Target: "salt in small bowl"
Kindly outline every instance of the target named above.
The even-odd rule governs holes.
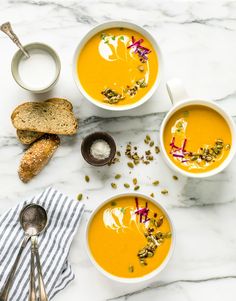
[[[81,145],[81,151],[82,155],[86,162],[94,166],[102,166],[106,165],[112,161],[115,156],[116,152],[116,144],[112,136],[105,132],[95,132],[85,137]],[[91,149],[92,144],[98,140],[103,140],[109,144],[110,148],[111,149],[110,154],[107,158],[100,160],[93,157],[90,151]]]

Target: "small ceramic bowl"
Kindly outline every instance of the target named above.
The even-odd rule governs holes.
[[[87,162],[88,163],[94,166],[102,166],[106,165],[111,162],[114,157],[115,157],[116,151],[116,145],[114,140],[111,135],[105,132],[95,132],[85,137],[81,145],[81,152],[83,156],[83,157]],[[110,155],[106,159],[100,160],[97,159],[93,157],[90,151],[92,144],[97,140],[103,140],[109,144],[111,150]]]
[[[54,86],[57,82],[59,78],[61,68],[61,64],[60,59],[58,55],[55,51],[54,49],[47,45],[42,43],[35,42],[30,44],[24,45],[24,49],[29,52],[33,50],[40,50],[49,54],[53,59],[55,63],[55,74],[53,80],[49,82],[44,86],[39,89],[33,88],[29,85],[23,81],[19,73],[19,64],[24,55],[21,50],[18,50],[13,57],[11,65],[11,69],[13,77],[18,85],[22,87],[24,89],[31,92],[38,93],[43,93],[48,91],[54,87]],[[34,70],[35,73],[38,70]],[[47,70],[44,71],[47,72]]]
[[[175,229],[171,218],[166,209],[158,202],[154,199],[146,195],[139,193],[124,193],[115,195],[103,202],[96,208],[95,208],[90,216],[86,226],[86,247],[88,255],[90,259],[93,264],[97,269],[99,271],[104,275],[110,279],[119,282],[129,284],[139,283],[144,282],[156,276],[166,267],[172,256],[174,251],[176,236]],[[111,274],[105,270],[97,263],[92,254],[89,246],[89,242],[88,237],[90,225],[94,217],[99,210],[106,204],[118,198],[123,197],[138,197],[146,199],[151,202],[159,208],[165,215],[169,223],[172,235],[172,240],[170,248],[168,253],[162,264],[153,271],[141,277],[129,278],[119,277]]]
[[[109,22],[102,23],[96,26],[89,31],[82,39],[79,43],[75,51],[73,62],[73,76],[76,84],[83,96],[89,101],[98,107],[109,110],[114,111],[124,111],[132,109],[137,107],[145,103],[149,99],[150,99],[153,94],[159,86],[161,81],[163,70],[163,62],[161,50],[156,40],[151,33],[142,27],[136,24],[130,22],[124,21],[107,21]],[[77,69],[77,63],[80,53],[84,46],[93,36],[102,31],[111,28],[118,28],[120,27],[127,28],[136,31],[140,33],[150,41],[157,55],[158,59],[158,73],[155,82],[149,92],[143,96],[140,100],[133,104],[128,105],[124,105],[114,106],[103,103],[95,99],[89,95],[83,87],[78,76]]]

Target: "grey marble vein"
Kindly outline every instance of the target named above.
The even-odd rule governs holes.
[[[133,292],[123,295],[111,298],[106,299],[106,301],[119,300],[128,300],[130,297],[135,296],[141,293],[143,293],[150,290],[154,290],[156,289],[163,288],[171,286],[178,284],[182,284],[189,283],[195,284],[209,282],[213,281],[217,282],[223,280],[231,279],[236,280],[236,275],[225,275],[227,276],[217,277],[212,277],[204,279],[182,279],[169,282],[160,282],[154,283],[149,286],[137,291]]]

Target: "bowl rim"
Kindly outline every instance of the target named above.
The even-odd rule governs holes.
[[[85,98],[89,102],[100,108],[111,111],[127,111],[139,107],[151,98],[160,85],[163,75],[163,56],[159,44],[154,36],[147,29],[136,23],[120,20],[112,20],[100,23],[92,28],[86,32],[79,42],[75,50],[73,58],[72,69],[73,77],[76,85],[80,92]],[[88,94],[83,87],[80,81],[79,77],[77,73],[77,61],[79,56],[82,49],[89,39],[99,32],[106,29],[113,28],[115,27],[124,27],[135,30],[139,32],[149,40],[153,47],[156,53],[158,61],[158,69],[156,78],[154,83],[150,90],[138,101],[133,104],[129,105],[112,106],[101,102],[95,99]]]
[[[90,260],[97,270],[101,273],[108,278],[117,282],[122,283],[132,284],[144,282],[158,275],[161,271],[165,269],[169,262],[172,257],[175,248],[176,240],[176,231],[174,226],[173,221],[165,207],[159,202],[153,198],[145,194],[141,193],[131,192],[121,193],[115,194],[108,198],[97,206],[92,212],[89,217],[85,229],[86,251]],[[129,196],[135,196],[144,198],[151,202],[155,205],[162,210],[168,220],[170,227],[172,235],[172,240],[171,245],[169,251],[161,265],[151,272],[143,276],[139,277],[132,278],[128,278],[116,276],[108,272],[99,265],[94,258],[90,249],[88,240],[89,228],[92,221],[97,212],[106,204],[111,201],[121,197],[126,197]]]
[[[48,91],[52,88],[54,87],[58,80],[61,72],[61,62],[58,54],[52,47],[47,44],[39,42],[34,42],[26,44],[24,46],[25,50],[30,49],[34,49],[36,45],[40,47],[37,49],[41,49],[46,51],[51,55],[55,62],[56,70],[55,76],[53,80],[46,86],[40,89],[33,89],[31,88],[22,81],[18,72],[19,71],[15,69],[19,66],[20,59],[23,55],[22,51],[20,49],[16,51],[12,58],[11,63],[11,72],[14,79],[17,84],[22,88],[30,92],[35,93],[44,93]]]
[[[234,157],[236,152],[236,129],[235,124],[231,116],[220,106],[211,100],[204,99],[198,98],[187,98],[176,103],[168,112],[162,122],[160,130],[160,145],[162,152],[162,156],[169,167],[176,172],[184,176],[192,178],[204,178],[208,177],[213,176],[223,171],[230,163]],[[189,105],[201,105],[205,106],[214,110],[222,116],[228,125],[230,130],[232,139],[230,151],[228,155],[224,161],[217,167],[209,171],[200,173],[193,173],[183,170],[172,162],[168,155],[164,145],[164,133],[165,127],[168,121],[173,114],[177,111]]]

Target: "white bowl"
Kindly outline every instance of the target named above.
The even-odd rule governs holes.
[[[160,48],[152,34],[142,27],[130,22],[122,21],[110,21],[98,25],[91,29],[82,39],[79,43],[75,51],[73,62],[73,76],[76,84],[83,96],[89,101],[98,107],[109,110],[114,111],[123,111],[132,109],[137,107],[145,103],[151,97],[158,87],[160,83],[162,75],[163,65],[162,55]],[[140,33],[150,41],[157,55],[158,61],[158,71],[156,80],[152,87],[140,100],[133,104],[129,105],[124,105],[114,106],[103,103],[95,99],[88,94],[83,87],[78,76],[77,69],[77,61],[81,51],[86,43],[97,33],[110,28],[116,28],[119,27],[128,28],[136,31]]]
[[[158,275],[167,265],[173,253],[175,245],[175,241],[176,235],[172,220],[169,215],[165,208],[158,202],[152,198],[146,195],[139,193],[124,193],[115,195],[103,202],[94,210],[90,216],[86,226],[86,247],[87,253],[90,259],[93,264],[97,269],[99,271],[104,275],[110,279],[118,282],[125,283],[137,283],[144,282]],[[160,266],[153,271],[141,277],[130,278],[120,277],[114,275],[110,273],[105,270],[97,263],[92,254],[89,246],[88,237],[90,225],[96,213],[106,204],[118,198],[127,196],[134,196],[146,199],[155,204],[163,212],[169,223],[172,235],[172,241],[170,249],[166,257]]]
[[[164,159],[170,168],[179,173],[185,176],[195,178],[203,178],[215,175],[219,173],[225,169],[229,164],[232,160],[236,152],[236,137],[235,124],[231,116],[218,105],[215,102],[208,100],[196,98],[190,98],[187,94],[182,85],[182,82],[178,79],[174,79],[167,82],[167,89],[171,99],[173,106],[167,114],[164,119],[161,126],[160,131],[160,144],[162,152],[161,152]],[[227,123],[231,132],[232,141],[230,150],[228,155],[224,161],[217,167],[209,171],[200,173],[193,173],[183,170],[176,165],[169,157],[165,148],[163,139],[165,127],[167,123],[170,118],[175,112],[189,105],[202,105],[212,109],[219,113],[224,119]]]

